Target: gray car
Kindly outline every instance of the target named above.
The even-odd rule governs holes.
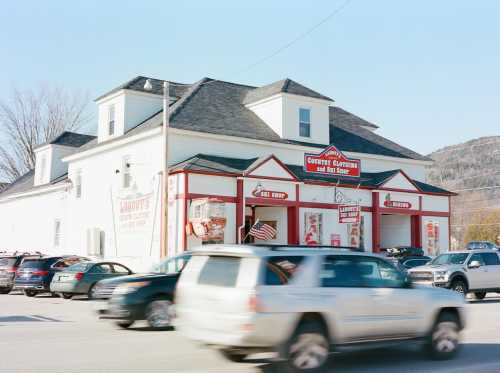
[[[120,263],[110,262],[83,262],[71,266],[54,276],[50,285],[51,292],[61,294],[65,299],[69,299],[75,295],[87,295],[90,299],[92,296],[92,290],[98,281],[115,277],[129,275],[133,273],[130,269]]]
[[[426,265],[410,269],[408,272],[413,281],[419,284],[451,289],[465,295],[469,293],[473,293],[476,299],[482,299],[486,296],[487,292],[500,292],[500,258],[497,252],[489,249],[468,250],[444,253],[438,256]]]

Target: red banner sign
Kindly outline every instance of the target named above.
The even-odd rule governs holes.
[[[304,171],[312,173],[316,173],[333,176],[354,177],[360,177],[361,169],[360,160],[347,158],[343,153],[334,146],[332,145],[319,154],[315,154],[305,153],[304,158]]]
[[[287,199],[289,195],[285,192],[269,190],[262,189],[260,188],[256,188],[256,189],[252,191],[252,195],[258,198],[274,199],[283,200]]]
[[[390,208],[391,208],[410,209],[412,206],[410,202],[403,201],[399,201],[385,200],[384,202],[384,206]]]
[[[339,223],[359,223],[361,214],[361,209],[359,205],[339,205],[338,211],[339,213]]]

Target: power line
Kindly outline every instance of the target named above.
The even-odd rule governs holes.
[[[352,0],[346,0],[345,2],[320,21],[305,31],[289,42],[280,47],[270,54],[253,63],[249,65],[235,74],[240,74],[244,72],[248,71],[272,58],[287,49],[300,40],[304,38],[310,34],[315,30],[328,21],[343,10]]]

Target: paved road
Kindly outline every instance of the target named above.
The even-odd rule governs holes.
[[[11,294],[0,296],[0,373],[63,373],[127,373],[184,372],[223,373],[258,372],[266,373],[279,372],[279,368],[270,364],[262,357],[256,357],[245,363],[237,364],[226,362],[213,351],[196,346],[173,331],[154,332],[141,325],[132,330],[119,330],[109,323],[96,320],[90,303],[83,298],[69,301],[44,295],[34,298]],[[464,347],[459,357],[449,362],[431,362],[415,348],[384,349],[346,354],[334,357],[331,371],[340,372],[468,372],[500,372],[500,298],[490,298],[484,301],[468,303],[469,321],[467,330],[464,334]]]

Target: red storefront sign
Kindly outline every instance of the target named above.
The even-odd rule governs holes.
[[[338,211],[339,215],[339,223],[359,223],[360,219],[361,211],[361,209],[359,205],[339,205]]]
[[[352,159],[348,158],[339,150],[335,146],[331,145],[319,154],[315,154],[305,153],[304,158],[304,171],[312,173],[317,173],[332,176],[355,177],[360,177],[361,170],[360,161],[359,159]]]
[[[287,199],[289,195],[285,192],[269,190],[257,187],[257,188],[252,191],[252,195],[258,198],[274,199],[283,200]]]
[[[409,209],[412,207],[411,203],[406,201],[395,201],[391,199],[391,197],[390,193],[388,193],[384,201],[384,206],[390,208]]]

